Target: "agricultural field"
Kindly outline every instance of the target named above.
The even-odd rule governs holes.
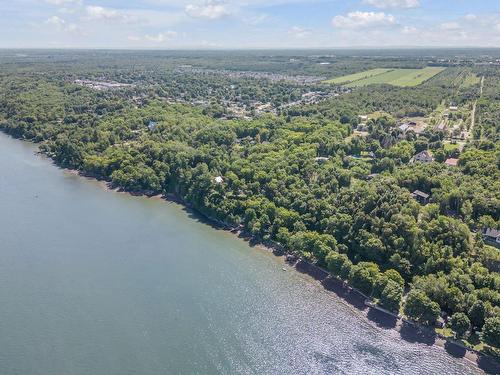
[[[465,78],[461,86],[462,88],[466,88],[474,86],[480,83],[481,79],[479,76],[473,73],[469,73]]]
[[[374,69],[347,76],[337,78],[326,82],[338,84],[344,83],[346,87],[358,87],[376,84],[387,84],[402,87],[410,87],[417,86],[428,80],[447,68],[440,67],[428,67],[421,69]]]
[[[372,69],[365,71],[357,73],[336,78],[325,81],[323,83],[341,84],[345,84],[355,82],[372,77],[374,77],[390,71],[392,70],[388,68],[375,68],[377,69]]]

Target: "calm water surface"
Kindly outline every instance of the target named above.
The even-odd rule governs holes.
[[[403,341],[396,332],[379,328],[357,314],[355,310],[305,276],[293,271],[283,272],[280,260],[265,252],[250,248],[245,242],[194,220],[176,204],[104,191],[98,184],[67,173],[51,165],[49,161],[34,154],[35,147],[0,134],[0,375],[59,374],[63,375],[188,374],[473,374],[481,372],[462,359],[455,359],[439,348]]]

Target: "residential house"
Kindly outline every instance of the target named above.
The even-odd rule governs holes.
[[[443,163],[449,166],[457,166],[458,164],[458,159],[454,158],[449,158]]]
[[[425,150],[417,154],[412,158],[412,161],[415,162],[429,163],[434,161],[434,158],[430,152],[431,151]]]
[[[430,195],[419,190],[415,190],[412,194],[411,192],[411,196],[420,203],[424,205],[428,203],[429,201],[429,197]]]
[[[498,229],[489,228],[485,228],[483,232],[483,239],[487,242],[497,245],[500,245],[500,230]]]

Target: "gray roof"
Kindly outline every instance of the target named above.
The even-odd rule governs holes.
[[[426,199],[429,198],[429,194],[427,194],[419,190],[415,190],[412,194],[415,196],[419,196]]]
[[[485,235],[486,236],[494,238],[496,238],[500,237],[500,231],[499,229],[487,228],[484,233]]]

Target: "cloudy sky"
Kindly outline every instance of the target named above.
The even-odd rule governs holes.
[[[154,48],[161,49],[194,48],[298,48],[421,46],[485,46],[500,47],[500,0],[0,0],[0,47],[71,48]]]

